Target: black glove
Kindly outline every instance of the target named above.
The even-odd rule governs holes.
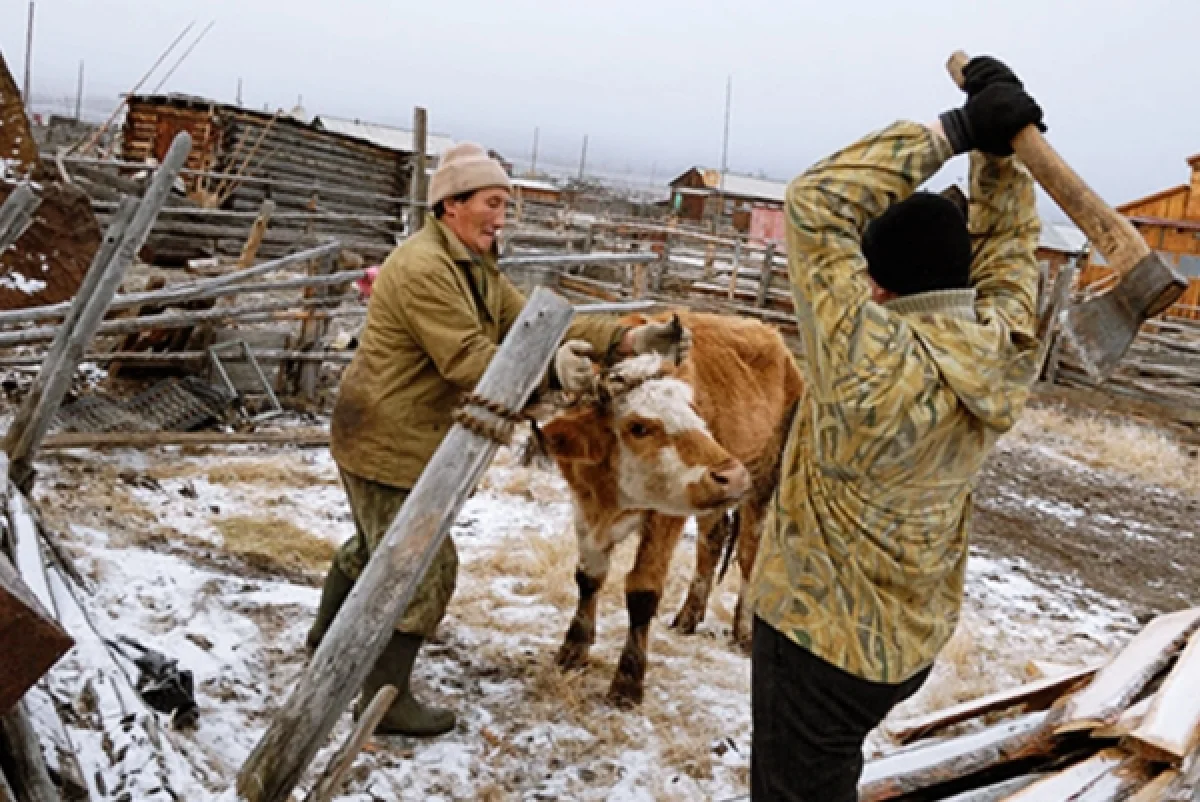
[[[1023,84],[1008,66],[991,56],[977,56],[969,61],[963,69],[963,75],[964,79],[963,88],[969,97],[976,95],[986,87],[994,83],[1004,83],[1013,84],[1023,88]]]
[[[1012,155],[1011,140],[1028,125],[1036,125],[1041,132],[1048,130],[1042,122],[1043,112],[1036,102],[1019,84],[1000,82],[987,85],[969,97],[964,107],[944,112],[940,117],[946,136],[956,154],[976,150],[998,156]]]

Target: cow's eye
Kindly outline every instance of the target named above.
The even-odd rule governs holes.
[[[650,431],[649,427],[642,423],[636,421],[631,423],[628,429],[630,435],[636,438],[643,438],[649,435]]]

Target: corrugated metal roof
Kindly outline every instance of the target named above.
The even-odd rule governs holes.
[[[320,114],[314,121],[314,125],[328,131],[359,138],[388,149],[409,153],[413,152],[413,131],[384,124],[365,122]],[[455,144],[454,140],[448,136],[437,134],[427,134],[426,146],[428,155],[440,158],[443,152]]]
[[[722,189],[723,194],[778,203],[783,203],[786,195],[787,183],[726,172],[722,188],[721,173],[717,170],[703,170],[702,174],[706,185],[716,189]]]
[[[1043,222],[1039,243],[1040,248],[1071,254],[1080,254],[1086,249],[1088,242],[1086,235],[1071,223],[1055,222]]]

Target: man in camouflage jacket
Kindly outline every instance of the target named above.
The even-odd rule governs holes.
[[[340,384],[331,424],[331,447],[353,515],[357,533],[338,550],[326,578],[316,619],[308,637],[308,649],[315,650],[415,483],[452,425],[452,414],[462,394],[473,390],[524,306],[525,299],[497,266],[496,234],[503,228],[511,184],[502,167],[477,144],[463,143],[447,150],[430,182],[429,198],[434,218],[388,257],[374,281],[360,344]],[[394,685],[400,694],[375,731],[380,734],[439,735],[454,728],[453,712],[421,705],[411,694],[408,681],[422,641],[434,634],[454,591],[458,560],[453,542],[447,538],[419,584],[381,658],[368,675],[358,705],[364,707],[384,683]],[[686,351],[688,334],[681,336],[667,323],[653,323],[630,329],[609,318],[591,316],[574,320],[552,364],[551,380],[567,389],[580,389],[592,374],[592,358],[609,361],[636,353]]]
[[[787,195],[789,269],[804,346],[808,397],[796,417],[785,453],[780,486],[753,573],[756,614],[753,644],[753,795],[755,800],[855,800],[865,738],[893,706],[917,691],[957,622],[963,592],[973,480],[996,439],[1016,422],[1035,376],[1036,247],[1040,228],[1031,178],[1008,146],[1018,130],[1041,121],[1041,111],[1007,67],[985,56],[967,66],[967,102],[929,126],[900,121],[823,160],[791,183]],[[955,154],[971,151],[970,220],[944,196],[913,192]]]

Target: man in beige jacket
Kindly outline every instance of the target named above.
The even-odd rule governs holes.
[[[511,183],[503,168],[478,145],[465,142],[447,151],[431,181],[429,197],[434,219],[390,254],[374,283],[360,345],[343,378],[333,413],[331,445],[354,518],[357,533],[338,550],[328,574],[307,647],[316,648],[369,558],[451,426],[451,416],[460,395],[473,389],[524,306],[525,298],[498,269],[496,239],[504,224]],[[383,654],[366,679],[359,703],[360,710],[383,684],[393,684],[401,693],[376,730],[377,734],[438,735],[454,728],[454,713],[420,704],[409,691],[409,677],[422,640],[433,635],[454,591],[458,560],[452,540],[447,539],[421,582]],[[613,319],[587,317],[574,321],[553,362],[550,381],[574,390],[591,374],[593,358],[607,362],[646,351],[673,352],[686,347],[666,324],[650,324],[628,329]]]

